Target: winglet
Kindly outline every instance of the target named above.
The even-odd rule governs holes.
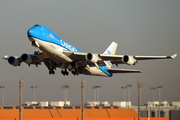
[[[173,54],[175,55],[170,56],[170,58],[174,59],[177,55],[178,54]]]

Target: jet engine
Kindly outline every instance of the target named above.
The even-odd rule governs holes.
[[[33,60],[32,59],[31,55],[27,54],[22,54],[21,57],[22,61],[28,64],[31,64]]]
[[[133,64],[134,66],[137,61],[137,60],[133,58],[133,56],[124,55],[122,59],[123,62],[127,64],[132,66]]]
[[[98,62],[98,58],[93,54],[92,53],[88,53],[85,57],[85,59],[89,61],[94,63]]]
[[[12,56],[8,58],[8,63],[14,66],[20,66],[20,62],[19,61],[16,57]]]

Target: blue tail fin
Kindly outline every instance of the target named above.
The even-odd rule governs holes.
[[[106,55],[115,55],[115,54],[118,44],[114,42],[112,42],[109,47],[105,50],[103,54]],[[105,61],[106,66],[109,68],[111,68],[112,64],[110,61]]]

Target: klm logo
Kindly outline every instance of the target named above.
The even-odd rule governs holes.
[[[110,55],[111,55],[111,51],[109,50],[107,50],[107,54]]]
[[[71,51],[77,52],[77,49],[68,43],[62,40],[60,40],[61,45],[67,49]]]

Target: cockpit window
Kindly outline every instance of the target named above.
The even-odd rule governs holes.
[[[35,26],[42,27],[40,25],[36,24],[37,25],[33,25]]]

